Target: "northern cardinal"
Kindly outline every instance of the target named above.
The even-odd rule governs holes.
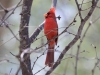
[[[57,46],[57,42],[58,38],[57,39],[58,33],[58,25],[56,19],[55,12],[55,8],[54,7],[50,9],[49,12],[44,15],[45,17],[44,30],[44,34],[45,34],[47,39],[49,43],[48,44],[48,49],[46,58],[45,62],[45,66],[46,65],[50,67],[52,67],[54,63],[54,49],[56,44]]]

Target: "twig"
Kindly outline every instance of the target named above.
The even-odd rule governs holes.
[[[45,50],[41,55],[37,57],[33,64],[32,69],[32,71],[35,65],[37,60],[43,55],[44,55]]]
[[[81,10],[80,5],[79,5],[77,0],[75,0],[78,10],[79,14],[81,20],[83,20],[81,13]]]
[[[1,26],[3,22],[4,23],[14,12],[19,5],[22,1],[22,0],[19,1],[19,2],[10,14],[4,19],[2,21],[0,24]],[[7,11],[6,13],[8,13]]]
[[[100,59],[97,59],[97,63],[96,61],[94,68],[92,70],[92,75],[94,75],[95,70],[100,61]]]
[[[44,68],[43,66],[43,68],[39,70],[35,73],[32,75],[35,75],[47,67],[46,65]]]
[[[9,75],[10,75],[12,71],[12,67],[9,73]]]
[[[14,33],[11,28],[7,25],[6,26],[10,31],[16,39],[16,40],[20,41]]]
[[[11,38],[5,42],[0,45],[0,48],[2,46],[14,38],[16,37],[13,37]],[[18,35],[17,33],[16,35]]]
[[[85,1],[83,0],[81,4],[80,5],[86,4],[92,2],[92,1],[83,2]]]
[[[80,5],[81,9],[83,4],[85,4],[84,1],[84,0],[81,1],[83,2],[80,4],[81,6]]]
[[[0,7],[5,10],[6,10],[4,6],[0,3]]]
[[[89,8],[83,9],[80,11],[85,11],[90,9],[92,7],[87,7]]]
[[[92,43],[91,46],[93,47],[96,54],[96,59],[98,59],[97,51],[96,50],[96,45],[95,47]]]
[[[35,39],[39,34],[43,28],[44,26],[44,22],[39,25],[39,26],[33,33],[29,39],[29,42],[32,43],[33,43],[33,42]]]
[[[2,59],[4,60],[0,60],[0,64],[6,62],[13,64],[16,64],[17,66],[17,63],[11,62],[11,61],[7,59]]]
[[[88,26],[85,31],[86,32],[84,32],[79,44],[77,47],[77,50],[75,63],[75,75],[77,75],[77,70],[78,62],[79,58],[78,60],[79,56],[79,51],[82,43],[88,30],[90,29],[88,28],[92,25],[91,24],[90,22]]]
[[[6,9],[8,12],[13,10],[14,8],[15,10],[16,5],[13,6],[8,8],[4,8],[1,10],[0,11],[0,12],[4,12]],[[20,4],[20,5],[17,6],[19,7],[23,5],[24,4]]]
[[[2,19],[1,23],[0,23],[0,27],[3,23],[6,23],[6,26],[11,32],[13,35],[19,41],[19,40],[5,21],[14,13],[15,9],[18,7],[22,0],[19,1],[19,3],[16,5],[16,7],[13,9],[13,11],[6,17],[6,16],[8,12],[8,10],[6,8],[2,6],[2,4],[0,4],[0,6],[5,10],[6,13],[5,14]],[[6,17],[6,18],[5,17]]]
[[[19,75],[18,74],[21,68],[19,67],[21,66],[19,66],[16,73],[15,74],[15,75]]]

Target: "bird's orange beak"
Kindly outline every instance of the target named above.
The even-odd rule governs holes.
[[[44,14],[44,17],[47,17],[47,14]]]

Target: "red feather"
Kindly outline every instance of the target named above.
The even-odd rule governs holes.
[[[46,58],[45,65],[50,66],[48,67],[52,67],[54,63],[54,49],[56,44],[57,46],[57,42],[58,38],[57,39],[58,33],[58,25],[56,19],[55,12],[55,8],[51,8],[49,12],[45,14],[45,18],[44,29],[44,34],[45,34],[47,39],[49,43],[48,44],[48,50]]]

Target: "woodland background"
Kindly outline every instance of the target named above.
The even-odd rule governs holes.
[[[84,38],[82,41],[78,40],[67,52],[64,57],[62,61],[57,68],[53,71],[51,75],[100,75],[100,62],[99,64],[100,58],[100,16],[100,1],[98,1],[98,3],[93,13],[89,19],[86,23],[83,29],[81,36],[82,39],[82,37]],[[11,53],[15,54],[16,56],[19,52],[19,41],[17,40],[16,39],[12,33],[12,31],[19,39],[19,28],[21,15],[20,14],[22,9],[22,5],[20,5],[14,12],[14,13],[10,15],[10,16],[6,21],[10,28],[10,29],[4,24],[0,25],[0,75],[14,75],[16,72],[20,65],[18,64],[20,64],[16,57],[14,57]],[[80,25],[80,18],[78,14],[75,18],[75,16],[78,12],[75,0],[59,0],[57,1],[56,12],[56,16],[61,16],[61,20],[57,20],[59,28],[59,33],[60,33],[72,22],[74,18],[76,19],[76,22],[72,26],[68,28],[67,32],[59,36],[58,45],[56,46],[55,57],[55,63],[57,59],[62,51],[75,36],[76,32],[77,33],[79,25]],[[33,33],[38,26],[39,25],[44,21],[44,14],[49,10],[51,6],[52,0],[33,0],[31,11],[30,21],[29,24],[28,29],[29,27],[29,37]],[[41,55],[43,52],[47,47],[47,45],[43,47],[39,49],[38,48],[38,52],[32,52],[31,55],[31,64],[32,64],[36,61],[35,65],[33,70],[32,70],[34,75],[45,75],[45,74],[49,69],[49,67],[43,68],[45,65],[44,66],[45,61],[46,53],[43,55]],[[6,8],[12,8],[21,0],[0,0],[0,18],[2,23],[2,21],[3,16],[5,18],[12,12],[10,12],[5,15],[2,6]],[[34,49],[46,43],[46,38],[41,36],[44,36],[43,29],[38,36],[36,41],[32,43],[31,48]],[[91,6],[91,0],[82,0],[77,0],[80,5],[83,1],[82,8],[83,9],[82,13],[82,17],[85,17],[87,14]],[[20,70],[18,74],[21,75],[21,71]],[[84,36],[84,33],[87,29],[88,30],[85,34]],[[38,56],[39,58],[38,60],[37,58]],[[23,2],[19,3],[22,4],[22,3]],[[79,52],[76,51],[80,50],[79,51]],[[77,67],[77,68],[75,67],[76,65]],[[78,61],[77,59],[78,56]],[[77,70],[77,74],[76,72]]]

